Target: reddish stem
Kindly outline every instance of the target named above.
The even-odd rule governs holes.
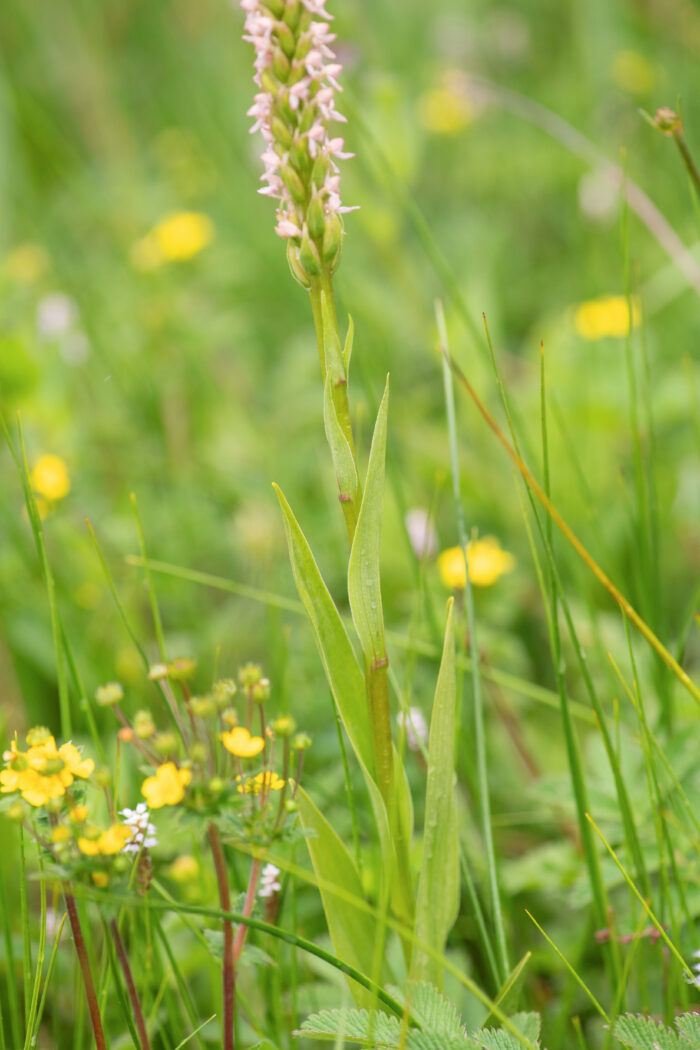
[[[151,1050],[147,1029],[141,1006],[140,1000],[137,992],[125,947],[116,920],[112,919],[109,924],[115,946],[118,959],[122,969],[136,1025],[141,1043],[142,1050]]]
[[[64,884],[63,891],[75,946],[79,962],[95,1039],[97,1050],[107,1050],[95,987],[86,946],[75,900]]]
[[[235,984],[235,964],[233,926],[231,920],[224,919],[223,924],[223,934],[224,938],[222,976],[223,1002],[223,1050],[234,1050]],[[229,913],[231,909],[230,893],[223,849],[218,829],[212,822],[208,829],[208,836],[217,879],[220,902],[222,911]]]
[[[251,915],[254,906],[260,872],[261,862],[259,859],[255,858],[253,862],[243,910],[242,914],[247,918]],[[245,942],[248,926],[240,922],[237,930],[233,948],[234,967],[238,962]]]

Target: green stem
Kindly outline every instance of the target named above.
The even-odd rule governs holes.
[[[222,974],[223,1002],[223,1050],[234,1050],[235,1044],[234,1036],[235,1002],[235,971],[233,925],[230,918],[223,918],[223,932],[224,936]],[[224,855],[218,828],[213,823],[209,825],[208,834],[216,875],[222,912],[228,913],[231,911],[230,893]]]

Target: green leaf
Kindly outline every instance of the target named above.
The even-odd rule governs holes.
[[[430,1030],[445,1036],[465,1036],[465,1029],[456,1007],[435,985],[424,982],[408,980],[405,994],[401,989],[392,988],[391,992],[398,1001],[402,1002],[409,1011],[411,1019],[423,1029]]]
[[[447,936],[457,916],[459,904],[459,869],[457,812],[454,794],[454,769],[457,689],[456,685],[453,602],[449,599],[443,653],[434,699],[430,730],[422,860],[417,893],[415,934],[418,941],[430,945],[436,953],[442,954]],[[442,985],[442,967],[439,961],[416,945],[411,966],[411,978],[430,981],[438,987]]]
[[[306,793],[300,787],[296,796],[301,821],[305,830],[314,833],[305,839],[318,882],[329,930],[336,955],[365,974],[371,974],[374,968],[376,919],[346,899],[345,894],[351,894],[360,900],[364,899],[362,884],[353,859],[340,838]],[[373,995],[350,979],[349,986],[357,1003],[372,1005]],[[335,885],[344,896],[332,892]]]
[[[371,726],[363,677],[348,636],[337,609],[324,582],[307,541],[282,492],[274,485],[283,514],[292,570],[299,595],[309,617],[329,685],[342,721],[356,755],[371,773],[374,769],[374,752]]]
[[[401,1022],[396,1018],[390,1016],[381,1011],[374,1011],[370,1013],[364,1009],[332,1009],[319,1011],[304,1021],[298,1033],[306,1038],[334,1040],[339,1034],[346,1040],[367,1045],[371,1041],[372,1047],[393,1048],[398,1046],[401,1035]]]
[[[442,1033],[428,1030],[424,1031],[413,1029],[408,1032],[405,1044],[406,1050],[477,1050],[477,1044],[465,1035],[446,1035]]]
[[[626,1014],[616,1020],[613,1029],[613,1034],[617,1040],[633,1050],[688,1050],[688,1042],[672,1029],[666,1028],[651,1018],[639,1015]]]
[[[348,330],[346,336],[343,352],[343,357],[346,373],[346,378],[349,378],[349,373],[354,341],[354,324],[352,316],[348,314]]]
[[[487,1050],[521,1050],[523,1043],[512,1033],[503,1028],[498,1029],[482,1029],[472,1034],[472,1038],[477,1045]],[[539,1037],[541,1021],[539,1015],[535,1013],[520,1013],[513,1016],[511,1020],[520,1033],[534,1045],[539,1046]]]
[[[390,797],[393,775],[392,744],[388,689],[388,661],[385,642],[380,580],[379,548],[383,499],[389,384],[388,379],[378,411],[370,453],[366,481],[348,566],[348,593],[353,620],[362,647],[373,737],[376,779],[385,801]]]
[[[326,435],[330,448],[337,481],[340,503],[357,503],[359,484],[358,476],[353,454],[346,436],[338,417],[333,397],[331,373],[327,371],[324,389],[324,423]]]
[[[688,1040],[694,1050],[700,1050],[700,1015],[696,1013],[691,1014],[685,1014],[675,1019],[675,1023],[681,1035]]]

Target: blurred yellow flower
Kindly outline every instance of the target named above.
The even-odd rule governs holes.
[[[181,855],[174,860],[170,867],[169,872],[172,879],[179,883],[185,883],[197,880],[199,876],[200,867],[198,862],[194,856],[190,855]]]
[[[58,825],[51,830],[51,841],[55,844],[62,844],[70,839],[70,830],[64,825]]]
[[[7,256],[5,262],[5,269],[12,280],[19,284],[26,285],[32,284],[39,279],[48,267],[49,263],[48,255],[44,248],[39,245],[27,242],[17,246]]]
[[[79,804],[70,809],[69,813],[69,817],[72,822],[80,825],[86,821],[88,814],[87,805]]]
[[[30,475],[31,484],[34,491],[47,499],[54,502],[63,499],[68,493],[71,487],[65,462],[58,456],[51,454],[47,454],[40,457],[35,464]]]
[[[131,251],[131,259],[134,266],[141,270],[153,270],[167,262],[188,260],[194,257],[210,244],[214,236],[214,225],[208,216],[199,212],[182,211],[167,215],[143,238],[133,245]]]
[[[132,836],[134,830],[123,824],[116,824],[97,835],[95,828],[87,829],[89,833],[78,838],[77,843],[79,849],[84,855],[91,856],[102,855],[109,856],[120,852]]]
[[[96,871],[91,873],[93,884],[99,888],[106,888],[109,884],[109,877],[106,872]]]
[[[0,772],[0,793],[20,792],[23,799],[34,807],[43,806],[50,800],[62,797],[76,776],[87,779],[95,769],[93,759],[83,759],[76,746],[69,742],[57,749],[54,736],[41,737],[25,752],[20,752],[13,741],[10,751],[5,753],[7,767]]]
[[[252,758],[259,754],[264,748],[264,741],[262,737],[256,736],[251,736],[250,732],[245,727],[236,727],[231,730],[221,733],[221,739],[226,749],[232,754],[240,758]]]
[[[473,115],[472,107],[464,96],[449,87],[447,86],[430,90],[421,95],[417,104],[418,116],[421,123],[428,131],[434,134],[448,135],[458,133],[471,122]]]
[[[155,776],[147,778],[142,785],[141,792],[147,800],[150,808],[156,809],[166,805],[177,805],[184,797],[184,788],[191,782],[191,773],[189,769],[180,769],[171,760],[157,767]]]
[[[262,789],[278,791],[285,785],[286,781],[278,776],[275,772],[266,771],[258,774],[254,777],[244,779],[240,777],[237,778],[238,785],[236,790],[240,793],[258,795]]]
[[[471,542],[467,546],[467,558],[470,580],[473,586],[488,587],[495,583],[501,576],[514,568],[515,562],[513,555],[503,549],[494,537],[488,536]],[[466,585],[466,573],[462,548],[458,546],[445,550],[438,556],[437,563],[443,583],[450,589],[463,589]]]
[[[574,311],[574,325],[577,333],[587,340],[595,340],[607,337],[622,338],[628,335],[630,328],[630,313],[625,296],[603,296],[581,303]],[[641,305],[637,297],[631,297],[632,312],[632,328],[638,327],[641,320]]]
[[[635,51],[629,50],[623,50],[614,55],[612,67],[612,79],[618,87],[630,94],[646,94],[653,88],[655,79],[653,66],[645,56]]]

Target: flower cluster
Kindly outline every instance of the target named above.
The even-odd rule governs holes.
[[[69,741],[57,748],[55,739],[45,727],[37,727],[27,734],[27,751],[20,751],[15,740],[9,749],[3,755],[7,767],[0,772],[0,792],[4,794],[19,792],[23,800],[33,807],[40,807],[65,795],[77,777],[83,779],[89,778],[94,769],[93,759],[84,759],[76,746]]]
[[[332,274],[339,261],[343,229],[340,214],[352,210],[341,203],[338,161],[353,155],[344,151],[344,139],[329,132],[330,123],[346,120],[336,109],[335,94],[341,90],[338,78],[342,69],[331,46],[336,36],[330,31],[326,0],[240,0],[246,14],[244,39],[253,44],[256,53],[254,82],[260,89],[248,114],[255,119],[250,133],[259,131],[267,144],[262,156],[265,167],[261,193],[279,200],[276,233],[288,241],[288,254],[293,274],[305,287],[324,270]]]
[[[503,575],[513,570],[515,566],[515,559],[512,554],[504,550],[496,538],[488,536],[468,542],[466,549],[466,556],[471,584],[476,587],[490,587]],[[446,587],[453,589],[464,589],[466,585],[466,574],[464,554],[462,548],[457,546],[443,551],[438,558],[438,566],[441,578]]]

